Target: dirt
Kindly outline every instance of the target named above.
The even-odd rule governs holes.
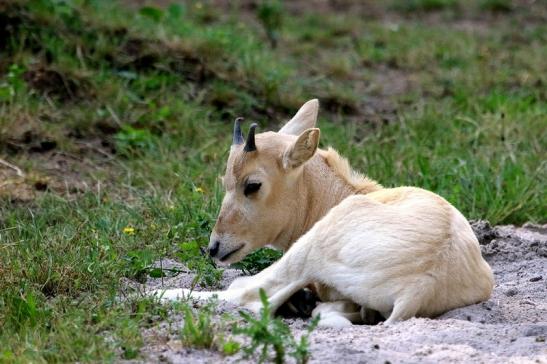
[[[415,318],[390,326],[379,325],[373,326],[359,325],[343,329],[317,328],[310,337],[311,363],[442,363],[547,363],[547,253],[547,225],[537,225],[527,224],[522,227],[506,226],[491,227],[487,222],[479,221],[472,224],[481,244],[482,253],[494,271],[496,283],[493,295],[488,301],[450,311],[435,319]],[[183,322],[179,314],[174,314],[170,319],[144,331],[145,344],[143,350],[144,362],[191,363],[241,362],[241,355],[225,357],[216,351],[184,348],[178,339],[178,332]],[[143,286],[133,285],[145,290],[163,287],[190,287],[194,276],[180,264],[172,260],[162,261],[163,266],[183,270],[181,274],[171,278],[151,279]],[[308,322],[302,319],[284,319],[297,337],[303,334]],[[240,272],[236,270],[227,269],[222,280],[222,287],[226,287]],[[228,304],[220,304],[218,313],[229,312],[237,315],[238,307]]]
[[[29,86],[40,94],[45,97],[54,97],[65,102],[78,99],[89,99],[91,96],[89,81],[84,78],[68,72],[57,70],[48,66],[41,65],[32,68],[28,70],[23,74],[23,78]]]
[[[116,132],[115,127],[101,120],[92,131],[71,129],[61,132],[48,127],[59,122],[58,116],[48,112],[44,112],[36,115],[23,112],[15,116],[16,120],[0,128],[0,200],[6,200],[16,203],[29,203],[47,192],[52,192],[65,198],[71,198],[83,192],[98,188],[98,174],[114,175],[115,171],[112,166],[116,151],[110,134]],[[53,88],[49,89],[45,79],[36,79],[45,94],[61,96],[58,92],[66,92]],[[77,95],[79,91],[75,91],[72,95]],[[31,73],[26,74],[34,78]]]
[[[99,172],[112,173],[110,163],[112,156],[107,152],[99,139],[78,140],[79,149],[73,153],[63,151],[58,149],[55,142],[47,140],[39,142],[29,143],[22,145],[22,151],[10,154],[4,157],[0,153],[0,199],[5,199],[15,203],[26,203],[31,202],[46,192],[51,192],[69,199],[74,198],[84,192],[96,189],[99,182],[92,174]],[[30,160],[34,163],[31,165],[24,160]]]

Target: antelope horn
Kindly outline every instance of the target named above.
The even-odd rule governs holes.
[[[245,152],[250,152],[255,151],[257,150],[255,142],[255,130],[258,124],[254,123],[250,126],[250,128],[249,133],[247,137],[246,143],[244,149]]]
[[[243,144],[244,139],[242,134],[241,127],[241,123],[244,119],[243,117],[239,117],[235,119],[233,135],[233,145],[238,145]]]

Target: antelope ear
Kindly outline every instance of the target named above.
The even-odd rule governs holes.
[[[299,110],[292,119],[285,124],[279,131],[279,133],[293,135],[298,135],[307,129],[315,127],[317,119],[319,107],[319,102],[317,99],[313,99],[306,102]]]
[[[283,157],[283,167],[288,170],[296,168],[300,166],[310,159],[315,153],[319,144],[320,130],[317,128],[306,129],[302,134],[300,134],[296,141],[285,150]]]

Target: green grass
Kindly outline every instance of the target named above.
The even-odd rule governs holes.
[[[288,325],[281,319],[273,316],[266,294],[262,289],[259,294],[263,305],[257,318],[245,311],[239,311],[239,318],[229,313],[219,314],[218,303],[214,299],[197,307],[188,301],[172,303],[174,312],[181,311],[183,315],[183,321],[179,336],[182,346],[191,348],[215,350],[227,356],[237,354],[241,349],[243,359],[254,359],[260,363],[267,362],[285,363],[287,355],[294,358],[297,363],[305,364],[310,359],[309,342],[309,336],[316,327],[319,321],[319,317],[314,318],[307,327],[306,332],[297,339],[293,336]]]
[[[184,315],[184,320],[180,335],[181,342],[183,346],[188,347],[216,350],[226,355],[234,355],[240,350],[240,343],[232,338],[229,332],[229,326],[233,326],[236,320],[230,315],[222,315],[220,319],[216,318],[216,302],[212,301],[201,307],[197,310],[193,310],[188,303],[183,303],[181,309]]]
[[[243,319],[246,325],[234,328],[234,333],[244,335],[250,338],[250,344],[243,349],[246,359],[252,358],[259,363],[270,362],[281,364],[286,362],[286,355],[295,359],[296,363],[301,364],[307,363],[310,357],[309,346],[309,336],[316,327],[319,321],[319,317],[315,317],[307,328],[307,333],[302,335],[298,341],[292,334],[289,327],[279,318],[272,318],[272,312],[265,291],[260,289],[260,298],[263,306],[260,311],[259,317],[256,318],[244,311],[240,311],[240,315]]]
[[[211,1],[129,11],[102,0],[74,2],[35,0],[0,4],[0,23],[10,24],[7,33],[0,33],[0,157],[24,169],[27,177],[0,179],[0,362],[107,361],[138,357],[144,341],[139,330],[166,317],[164,308],[144,298],[122,303],[115,299],[122,277],[138,281],[163,274],[150,264],[163,256],[181,260],[198,273],[196,283],[215,287],[221,275],[199,251],[206,244],[223,194],[217,177],[222,174],[229,147],[233,118],[238,115],[259,123],[261,130],[275,129],[308,99],[319,97],[321,104],[322,147],[333,145],[359,169],[386,186],[413,185],[433,190],[448,199],[470,219],[488,219],[492,224],[546,222],[547,198],[545,194],[547,135],[546,69],[547,27],[530,14],[547,12],[543,7],[506,7],[504,1],[434,1],[390,2],[383,11],[394,12],[394,21],[334,12],[295,13],[273,0],[243,15],[234,6],[221,11]],[[77,171],[66,172],[70,184],[55,183],[56,177],[44,165],[50,154],[32,151],[44,141],[56,141],[56,149]],[[261,269],[277,256],[266,250],[251,257],[238,267],[250,273]],[[488,20],[494,10],[500,13],[485,27],[472,21],[470,30],[458,25],[463,18]],[[13,191],[24,185],[37,195],[24,203]],[[73,181],[85,181],[88,187],[71,188]],[[36,187],[46,185],[47,192],[35,191]]]

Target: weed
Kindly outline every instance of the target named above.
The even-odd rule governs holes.
[[[153,137],[149,130],[145,129],[136,129],[128,125],[124,125],[121,130],[117,133],[115,138],[117,143],[116,145],[119,152],[125,155],[129,155],[139,153],[143,152],[142,151],[153,147]]]
[[[0,82],[0,101],[12,101],[16,95],[21,93],[25,91],[25,84],[23,79],[23,75],[25,71],[23,67],[17,64],[12,64],[9,68],[4,81]]]
[[[181,336],[183,344],[189,346],[199,348],[212,348],[216,334],[216,330],[212,322],[212,314],[210,306],[204,306],[196,315],[187,304],[183,307],[184,323],[181,332]]]
[[[244,273],[249,275],[256,274],[272,264],[282,256],[282,252],[272,249],[268,248],[264,248],[256,251],[252,253],[245,257],[242,261],[232,264],[232,267],[242,270]]]
[[[255,318],[251,315],[241,310],[240,314],[247,326],[239,326],[234,329],[234,333],[247,336],[252,340],[248,347],[243,348],[246,358],[254,357],[261,363],[268,361],[272,361],[276,363],[284,363],[288,350],[288,355],[293,357],[299,363],[306,363],[310,358],[308,338],[319,322],[319,317],[315,318],[308,327],[307,332],[297,341],[292,334],[289,327],[279,318],[272,318],[273,315],[265,292],[261,288],[260,293],[260,298],[263,305],[261,309],[259,318]],[[273,356],[269,351],[273,349]]]
[[[214,287],[218,285],[222,277],[223,270],[216,268],[212,261],[196,241],[188,242],[180,244],[180,249],[178,256],[181,261],[185,263],[187,267],[196,273],[194,280],[194,285],[200,283],[206,286]]]
[[[224,316],[219,320],[214,320],[214,315],[216,311],[217,304],[215,301],[211,301],[205,305],[200,307],[199,311],[195,312],[188,304],[183,303],[181,308],[184,316],[184,322],[180,334],[182,344],[188,347],[214,349],[228,355],[234,355],[239,351],[240,347],[239,343],[230,338],[226,338],[227,334],[227,328],[232,320],[230,317]]]
[[[131,251],[123,258],[126,262],[127,266],[127,270],[126,277],[132,278],[142,283],[144,283],[149,274],[150,270],[150,265],[154,262],[155,254],[150,251],[145,250],[143,251]]]
[[[6,326],[12,327],[16,330],[20,330],[24,327],[33,327],[37,325],[41,318],[45,317],[49,314],[46,308],[44,308],[40,298],[31,291],[26,293],[24,289],[23,291],[18,293],[14,292],[10,295],[6,295],[6,302],[1,302],[0,306],[9,311],[5,312],[5,318],[4,318]]]

